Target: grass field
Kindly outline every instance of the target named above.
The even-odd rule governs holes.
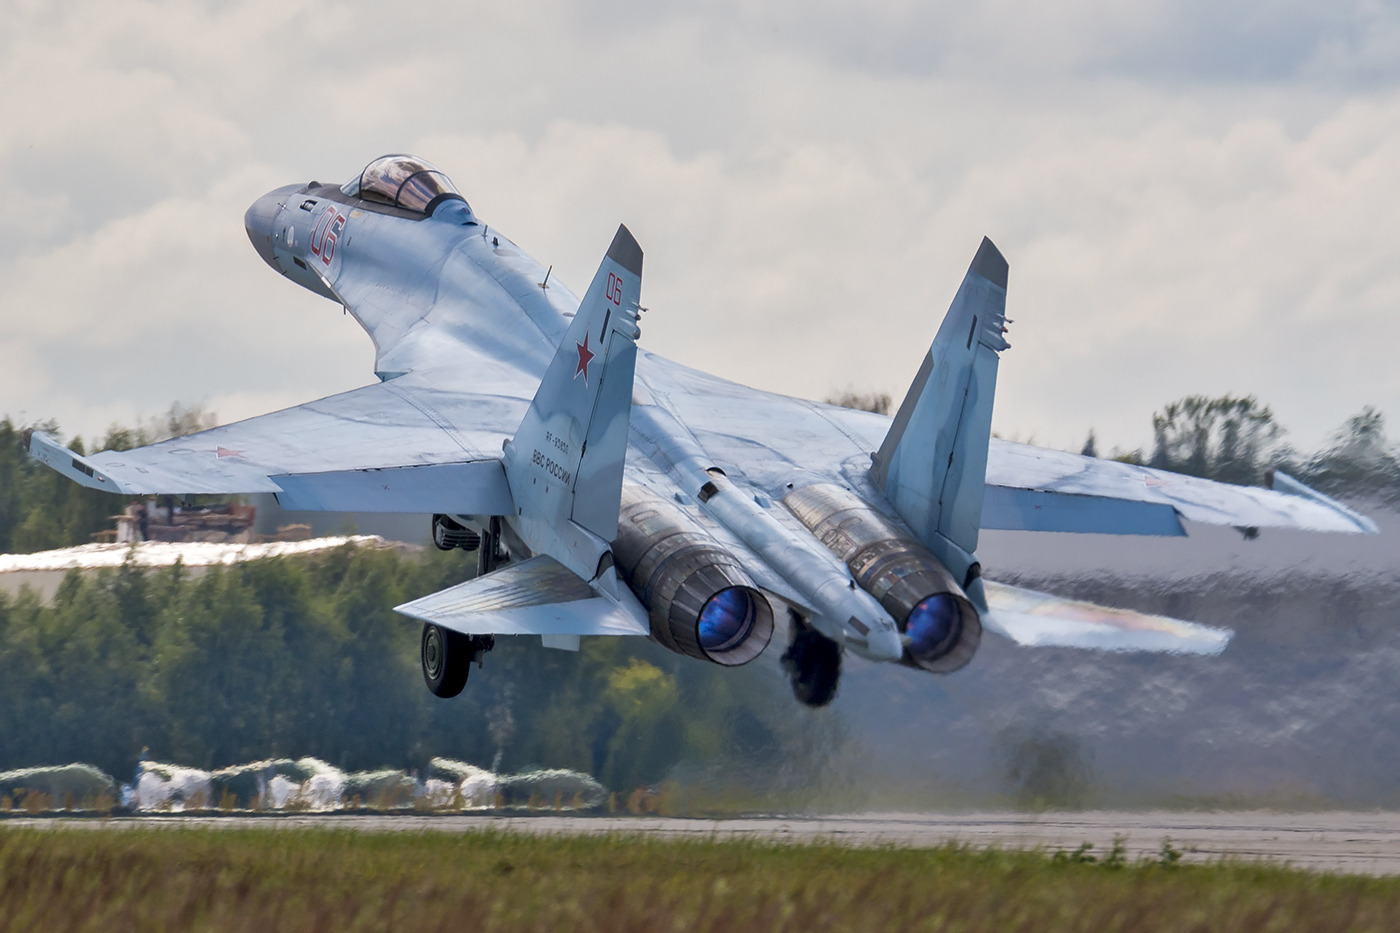
[[[1014,853],[963,849],[840,848],[834,845],[677,841],[616,837],[548,837],[494,832],[411,834],[279,829],[138,829],[124,830],[0,828],[0,930],[436,930],[440,929],[586,931],[1041,930],[1400,930],[1400,880],[1321,875],[1251,865],[1176,865],[1169,847],[1159,861],[1130,864],[1118,857],[1088,862],[1080,854]]]

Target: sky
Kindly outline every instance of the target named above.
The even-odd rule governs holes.
[[[0,175],[7,183],[0,223],[0,413],[22,422],[56,418],[66,435],[95,436],[184,402],[235,420],[372,382],[372,344],[338,307],[279,278],[256,257],[241,226],[244,209],[262,193],[289,182],[344,181],[383,152],[415,152],[446,171],[478,213],[581,293],[621,221],[645,248],[643,347],[755,387],[819,399],[849,388],[902,397],[983,235],[1009,259],[1010,350],[1003,354],[993,428],[1003,436],[1076,451],[1093,428],[1103,448],[1150,445],[1152,412],[1187,394],[1253,394],[1271,407],[1299,449],[1314,450],[1365,404],[1400,419],[1400,265],[1400,5],[1372,0],[1049,2],[626,0],[365,3],[294,0],[196,2],[0,0]]]

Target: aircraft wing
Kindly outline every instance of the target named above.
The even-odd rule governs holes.
[[[1377,528],[1368,518],[1282,474],[1276,474],[1275,489],[1238,486],[1140,466],[992,439],[989,451],[982,528],[1148,535],[1185,535],[1181,520],[1249,528],[1272,527],[1375,534]],[[755,390],[652,356],[643,372],[651,395],[692,432],[701,445],[729,475],[741,475],[760,488],[776,491],[796,473],[815,474],[829,481],[850,484],[866,470],[893,422],[889,417]]]
[[[476,514],[504,514],[513,510],[500,455],[502,441],[515,435],[538,379],[522,371],[517,379],[494,379],[486,391],[469,391],[413,373],[313,402],[135,450],[79,456],[38,432],[30,438],[30,454],[85,486],[130,495],[275,493],[286,509]],[[1279,473],[1277,484],[1289,492],[1231,485],[1168,472],[992,439],[989,456],[983,528],[1182,536],[1181,519],[1223,525],[1375,533],[1371,520]],[[762,488],[778,489],[796,470],[846,484],[852,469],[863,472],[890,427],[889,417],[758,391],[645,353],[638,371],[654,401],[671,411],[725,470]]]
[[[460,362],[450,370],[437,365],[313,402],[135,450],[79,456],[38,432],[29,439],[30,454],[82,485],[129,495],[275,493],[286,509],[475,514],[507,514],[514,510],[501,459],[501,442],[515,435],[540,379],[526,359],[511,362],[475,348],[469,366]],[[1182,536],[1181,519],[1222,525],[1375,533],[1371,520],[1279,473],[1275,489],[1236,486],[1148,468],[992,439],[989,451],[982,528]],[[669,411],[725,472],[775,494],[798,473],[844,484],[860,482],[891,426],[890,417],[760,391],[638,351],[637,394]],[[463,346],[448,334],[428,346],[451,343],[456,354]]]
[[[1241,527],[1281,527],[1320,531],[1377,533],[1374,522],[1282,473],[1275,473],[1274,489],[1240,486],[1128,464],[993,439],[990,453],[983,527],[1016,530],[1103,531],[1100,522],[1072,514],[1075,504],[1083,504],[1083,515],[1105,503],[1130,503],[1135,514],[1122,533],[1185,534],[1181,531],[1137,530],[1145,526],[1167,528],[1169,511],[1189,521]]]
[[[500,458],[502,441],[515,433],[534,389],[522,375],[523,398],[508,387],[489,394],[448,389],[412,374],[287,409],[130,451],[106,451],[83,458],[38,432],[26,441],[33,456],[85,486],[125,494],[213,494],[276,493],[282,506],[293,509],[478,514],[507,514],[514,509]]]

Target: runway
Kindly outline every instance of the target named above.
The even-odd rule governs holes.
[[[1187,863],[1226,859],[1262,860],[1320,871],[1380,875],[1400,874],[1400,812],[1334,812],[1288,813],[1269,811],[1193,812],[1159,811],[1094,811],[1038,814],[978,812],[959,814],[889,813],[721,819],[603,816],[449,814],[348,815],[344,814],[242,815],[150,815],[114,818],[9,818],[0,820],[0,827],[119,829],[132,827],[313,828],[389,832],[463,832],[495,830],[549,834],[633,834],[677,838],[747,838],[797,842],[823,841],[855,846],[897,845],[927,848],[954,841],[980,848],[1074,850],[1087,841],[1094,847],[1089,854],[1106,855],[1116,835],[1124,836],[1128,859],[1157,858],[1166,838]]]

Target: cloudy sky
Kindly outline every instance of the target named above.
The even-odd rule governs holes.
[[[51,417],[86,437],[182,403],[202,402],[229,421],[370,382],[371,344],[336,307],[280,279],[256,258],[242,230],[242,211],[262,192],[293,181],[346,179],[384,151],[414,151],[443,167],[483,216],[581,291],[621,220],[646,249],[644,346],[762,388],[819,398],[846,387],[902,395],[981,237],[989,234],[1010,261],[1011,349],[1003,358],[994,427],[1005,436],[1076,449],[1092,426],[1106,446],[1147,444],[1152,410],[1188,393],[1252,393],[1271,405],[1297,445],[1312,449],[1366,403],[1400,419],[1400,86],[1400,9],[1387,0],[978,3],[898,0],[714,3],[624,0],[358,3],[296,0],[192,2],[0,0],[0,175],[7,183],[0,223],[0,413],[25,421]]]

